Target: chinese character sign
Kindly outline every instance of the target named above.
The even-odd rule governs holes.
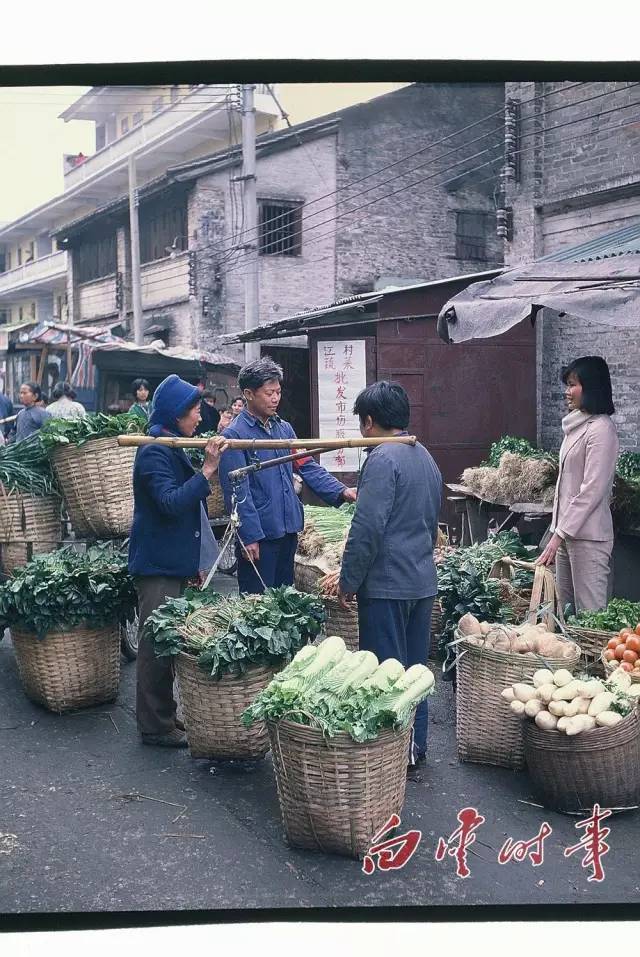
[[[317,343],[319,435],[324,438],[345,439],[360,438],[359,421],[352,411],[356,396],[366,385],[366,353],[365,340],[350,340],[322,341]],[[360,457],[358,449],[344,449],[326,453],[321,456],[321,463],[329,470],[335,472],[358,472]]]

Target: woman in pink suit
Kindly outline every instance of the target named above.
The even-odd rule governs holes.
[[[610,502],[619,447],[616,429],[611,419],[614,410],[609,370],[605,359],[595,356],[577,358],[564,371],[562,376],[569,413],[561,420],[564,437],[560,451],[560,469],[555,493],[551,530],[553,535],[537,563],[550,565],[555,561],[558,590],[563,607],[570,603],[577,611],[605,608],[609,597],[610,563],[614,537]]]

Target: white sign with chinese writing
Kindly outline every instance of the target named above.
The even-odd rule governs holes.
[[[323,438],[347,439],[361,438],[358,417],[353,414],[353,405],[358,394],[366,385],[366,344],[364,339],[354,340],[320,341],[317,345],[319,436]],[[323,454],[320,458],[321,463],[331,472],[355,472],[359,470],[362,450],[345,448]]]

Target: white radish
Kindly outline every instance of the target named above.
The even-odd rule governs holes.
[[[534,673],[532,680],[534,687],[539,688],[553,682],[553,672],[547,669],[540,669]]]
[[[563,700],[570,701],[579,696],[581,681],[573,680],[568,683],[556,689],[552,696],[552,700]]]
[[[607,712],[614,700],[614,695],[610,692],[603,692],[592,699],[588,712],[589,715],[596,717],[601,713]]]
[[[623,720],[623,716],[614,711],[605,710],[598,713],[595,717],[596,725],[603,727],[613,727]]]
[[[551,682],[538,687],[537,690],[537,696],[543,703],[548,704],[552,699],[553,693],[557,690],[555,684]]]
[[[554,673],[553,680],[557,687],[562,687],[568,684],[573,680],[573,676],[568,670],[564,669],[559,669]]]
[[[556,729],[558,719],[553,715],[547,711],[539,711],[535,717],[535,722],[538,727],[543,730],[547,730],[551,731]]]
[[[512,687],[504,689],[501,693],[501,697],[506,701],[510,703],[515,700],[515,694]]]
[[[522,701],[516,699],[511,702],[509,706],[512,711],[519,716],[524,715],[525,705]]]
[[[524,704],[529,700],[536,697],[536,689],[530,685],[522,683],[517,683],[512,686],[516,699]]]
[[[539,699],[535,698],[531,699],[525,703],[525,715],[533,719],[539,711],[545,710],[543,703]]]

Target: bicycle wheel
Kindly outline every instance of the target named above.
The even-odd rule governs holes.
[[[129,620],[120,626],[121,642],[121,652],[128,661],[134,661],[137,659],[138,647],[138,634],[139,626],[138,615],[136,611],[133,619]]]

